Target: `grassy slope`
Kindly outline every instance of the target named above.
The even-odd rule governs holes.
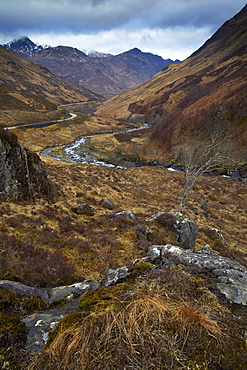
[[[61,188],[63,195],[51,203],[39,200],[32,204],[1,203],[0,212],[2,221],[0,229],[1,236],[0,273],[2,278],[16,279],[29,285],[42,287],[69,284],[77,281],[101,279],[109,269],[129,264],[136,258],[143,257],[149,245],[171,243],[177,245],[175,234],[169,223],[147,222],[155,212],[163,211],[171,213],[177,211],[183,183],[183,174],[152,167],[132,168],[127,170],[63,163],[44,158],[49,175]],[[137,274],[146,272],[135,281],[135,273],[125,287],[107,288],[94,298],[85,299],[86,308],[78,314],[65,317],[51,346],[36,359],[25,358],[14,343],[1,350],[2,357],[18,367],[25,360],[31,369],[39,370],[41,362],[44,369],[68,369],[73,365],[73,369],[116,368],[123,369],[123,362],[141,369],[144,363],[155,369],[205,369],[214,369],[209,363],[213,362],[226,368],[243,369],[247,361],[243,330],[246,322],[246,310],[236,305],[229,305],[213,288],[207,280],[207,275],[203,271],[198,275],[180,265],[178,269],[165,268],[161,271],[150,273],[140,270]],[[200,248],[206,244],[222,255],[235,259],[247,267],[246,234],[247,207],[246,198],[246,185],[230,179],[202,176],[192,192],[185,214],[197,221],[200,227],[196,247]],[[21,316],[46,309],[45,304],[36,298],[19,300],[13,295],[0,292],[0,303],[2,311]],[[86,203],[95,208],[95,216],[76,215],[71,208],[78,203]],[[122,218],[111,220],[113,212],[132,209],[137,218],[134,223]],[[141,237],[138,231],[144,224],[153,231],[148,241]],[[106,196],[117,205],[114,211],[105,208],[100,204]],[[227,246],[212,232],[212,228],[219,229],[227,242]],[[201,199],[207,199],[208,211],[202,210]],[[13,332],[9,316],[7,325],[8,331]],[[135,352],[137,345],[142,357]],[[90,348],[89,352],[83,350],[85,345]],[[0,315],[1,324],[6,317]]]
[[[103,103],[98,109],[98,114],[108,117],[113,117],[125,120],[145,121],[154,124],[152,138],[169,151],[179,140],[183,139],[186,130],[202,126],[206,127],[208,122],[217,119],[221,120],[224,125],[230,124],[230,133],[236,133],[240,144],[246,143],[246,86],[247,65],[246,60],[246,25],[247,7],[226,23],[194,54],[178,65],[171,65],[163,71],[157,74],[147,82],[136,88],[127,91]],[[217,112],[222,112],[221,117],[217,116]]]

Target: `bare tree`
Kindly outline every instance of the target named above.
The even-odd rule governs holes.
[[[210,132],[206,134],[202,132],[192,137],[185,143],[181,145],[178,159],[183,164],[185,172],[185,183],[182,194],[178,214],[183,215],[184,208],[191,190],[198,178],[200,176],[204,173],[216,170],[236,169],[241,165],[246,162],[243,152],[237,150],[232,136],[226,135],[226,128],[224,128],[220,125],[216,125],[209,130]]]

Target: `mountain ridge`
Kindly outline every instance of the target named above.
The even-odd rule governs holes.
[[[39,47],[26,37],[18,41],[2,45],[9,50],[13,51],[25,58],[46,67],[54,74],[71,82],[78,84],[106,97],[112,96],[130,88],[137,86],[146,81],[169,64],[179,63],[179,60],[164,59],[160,56],[149,53],[143,52],[137,48],[132,49],[116,55],[96,53],[93,56],[89,53],[88,55],[79,49],[68,46],[44,47]]]
[[[60,78],[51,73],[48,69],[44,67],[29,61],[23,58],[17,54],[7,50],[0,45],[0,61],[1,65],[0,76],[0,122],[6,123],[10,124],[11,118],[16,111],[17,120],[12,123],[21,122],[21,112],[27,112],[30,117],[32,112],[42,114],[56,110],[58,105],[82,101],[95,100],[103,100],[103,97],[96,94],[81,86],[79,86]],[[9,116],[9,111],[11,116]]]

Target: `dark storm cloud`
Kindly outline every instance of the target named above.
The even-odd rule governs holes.
[[[118,28],[138,29],[139,28],[169,28],[178,26],[185,27],[195,26],[196,27],[207,25],[210,29],[214,30],[220,26],[223,22],[231,17],[242,8],[246,4],[244,0],[158,0],[48,0],[0,0],[0,32],[5,33],[17,33],[18,31],[55,32],[89,33]]]

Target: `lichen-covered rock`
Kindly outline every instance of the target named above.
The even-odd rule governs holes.
[[[66,304],[62,307],[57,308],[45,311],[46,312],[38,312],[28,316],[22,320],[26,325],[28,329],[27,343],[26,348],[30,351],[37,351],[41,349],[46,343],[48,339],[49,331],[51,331],[58,322],[66,315],[70,313],[77,312],[79,311],[78,303],[79,298],[73,299]]]
[[[196,222],[188,218],[184,217],[180,215],[175,215],[175,221],[174,225],[177,235],[177,240],[181,245],[183,248],[190,249],[194,248],[194,247],[196,243],[196,239],[198,231],[198,226]]]
[[[158,221],[160,217],[161,218],[164,214],[165,216],[165,212],[161,212],[157,213],[151,216],[151,219],[150,217],[149,222]]]
[[[124,266],[114,270],[112,269],[110,269],[106,276],[102,279],[101,284],[106,287],[117,283],[118,282],[129,275],[128,268],[129,267]]]
[[[211,251],[205,249],[201,250],[186,250],[177,246],[169,244],[163,246],[161,245],[150,247],[146,259],[152,263],[164,265],[164,264],[172,266],[173,265],[181,264],[201,270],[207,270],[214,278],[216,285],[221,292],[229,301],[240,304],[247,305],[247,269],[237,262],[225,257],[223,257]]]
[[[38,155],[27,150],[19,143],[16,136],[8,131],[0,128],[0,198],[3,200],[30,200],[36,197],[45,197],[50,199],[54,197],[58,190],[58,187],[49,179],[41,161]]]
[[[61,298],[69,298],[83,294],[85,291],[98,289],[97,288],[99,287],[99,283],[96,281],[87,281],[83,282],[79,282],[68,286],[62,286],[48,289],[48,302],[50,303],[55,301]]]
[[[90,206],[87,204],[81,204],[74,206],[72,209],[75,213],[79,215],[84,214],[82,215],[93,216],[94,214],[94,208]]]
[[[18,282],[7,280],[0,280],[0,286],[13,292],[20,296],[28,296],[30,297],[35,295],[41,297],[45,302],[51,303],[58,300],[62,298],[71,298],[83,294],[85,291],[97,289],[99,286],[99,282],[90,281],[74,283],[74,284],[66,286],[62,286],[51,288],[34,288]]]

